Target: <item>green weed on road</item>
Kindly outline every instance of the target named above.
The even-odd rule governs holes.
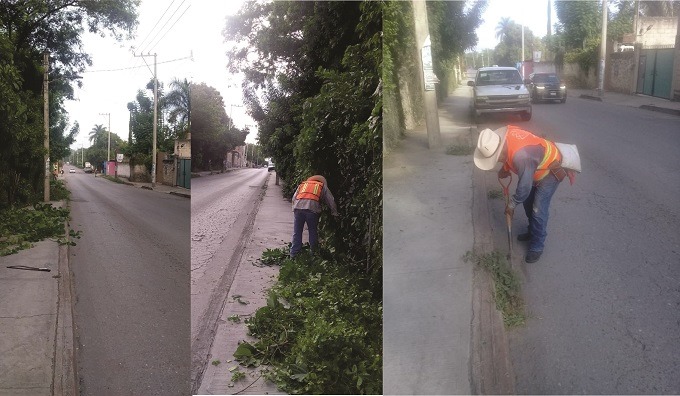
[[[524,303],[521,294],[521,286],[516,274],[510,267],[506,257],[497,251],[488,254],[476,255],[468,251],[463,258],[465,262],[472,262],[486,269],[492,275],[494,286],[494,299],[496,304],[496,308],[502,312],[505,326],[510,327],[520,326],[524,324],[526,320],[524,309]]]

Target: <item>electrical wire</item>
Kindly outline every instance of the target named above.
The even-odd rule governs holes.
[[[191,6],[192,5],[188,5],[187,7],[182,13],[175,21],[170,27],[163,35],[159,40],[155,42],[155,43],[148,51],[150,52],[154,47],[160,43],[167,33],[172,30],[172,29],[175,25],[182,17]]]
[[[164,24],[156,33],[149,43],[141,50],[140,49],[140,53],[144,52],[149,45],[153,42],[159,34],[165,27],[168,23],[173,18],[176,13],[182,6],[186,1],[187,0],[183,0],[181,4],[175,9],[172,15],[168,18]]]
[[[82,72],[83,74],[86,73],[109,72],[122,71],[126,70],[137,69],[145,67],[147,67],[147,65],[139,65],[141,66],[125,67],[126,68],[109,69],[91,70]],[[165,61],[155,63],[158,65],[159,64],[169,63],[178,61],[183,60],[190,59],[193,57],[189,56],[188,57],[184,57]]]
[[[151,34],[155,29],[157,25],[158,25],[172,5],[174,4],[175,0],[172,0],[172,2],[170,4],[163,13],[159,19],[158,19],[153,27],[147,34],[140,44],[140,47],[143,47],[142,46],[146,40]]]

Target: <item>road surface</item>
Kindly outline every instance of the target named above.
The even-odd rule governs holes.
[[[190,199],[115,183],[78,170],[76,174],[66,173],[65,178],[71,191],[71,228],[82,232],[82,237],[70,251],[70,265],[74,276],[77,355],[81,395],[187,395],[190,391],[190,339],[189,315]]]
[[[515,118],[489,117],[478,128],[496,128],[510,122],[537,133],[546,133],[550,140],[578,144],[583,170],[572,187],[566,179],[556,192],[551,205],[546,250],[538,263],[523,264],[526,245],[515,241],[515,265],[523,275],[523,289],[529,317],[527,325],[510,332],[510,346],[518,394],[604,394],[676,394],[680,393],[680,201],[680,117],[573,97],[564,104],[534,104],[532,121],[522,122]],[[493,212],[496,246],[507,249],[502,204],[499,199]],[[520,207],[512,221],[515,234],[526,231],[526,217]],[[494,172],[489,172],[486,185],[499,190]]]
[[[194,392],[199,386],[213,339],[218,317],[227,296],[247,240],[251,232],[254,219],[268,173],[266,168],[245,168],[222,174],[213,175],[192,179],[191,258],[191,327],[192,385]]]

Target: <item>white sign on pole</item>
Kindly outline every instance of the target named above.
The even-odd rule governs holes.
[[[421,57],[423,69],[425,85],[425,91],[431,91],[435,90],[435,84],[440,82],[434,73],[433,68],[432,56],[431,51],[431,45],[430,36],[428,35],[423,46],[421,50]]]
[[[116,158],[117,162],[122,162],[124,157],[124,154],[120,153],[118,154],[116,154]]]

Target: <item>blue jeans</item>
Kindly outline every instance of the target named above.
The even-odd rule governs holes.
[[[547,234],[547,225],[549,217],[549,208],[551,199],[560,183],[554,175],[551,173],[532,187],[529,197],[523,203],[523,204],[529,223],[528,231],[531,236],[529,244],[529,251],[540,252],[544,251],[544,244]]]
[[[290,257],[293,257],[301,251],[302,245],[302,234],[306,222],[309,234],[309,241],[311,249],[314,250],[318,243],[318,235],[317,228],[320,215],[310,210],[304,209],[294,209],[294,228],[291,248],[290,251]]]

